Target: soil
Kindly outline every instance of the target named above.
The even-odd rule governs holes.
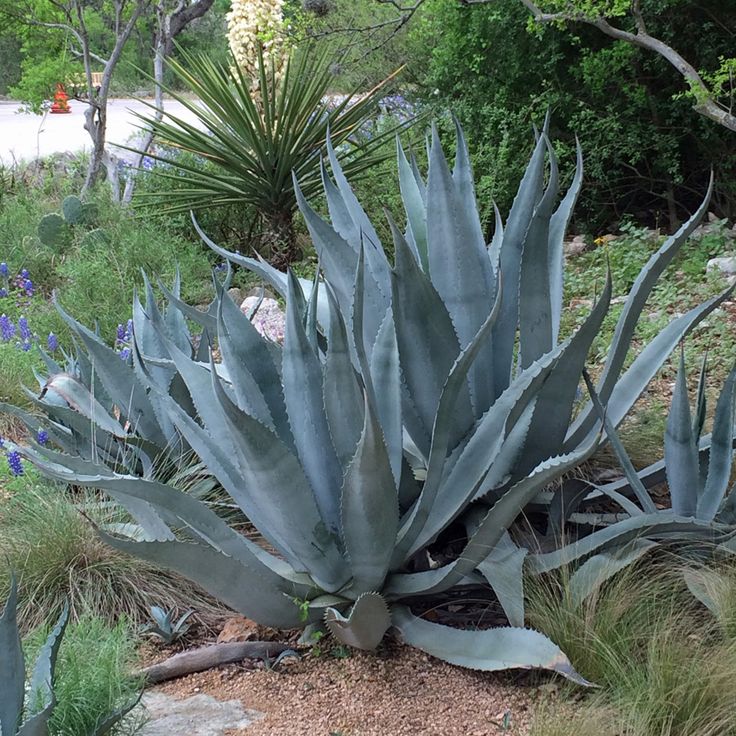
[[[538,688],[539,676],[474,672],[446,664],[407,646],[392,642],[371,653],[325,646],[321,655],[307,654],[300,659],[284,659],[276,671],[266,669],[261,662],[232,665],[189,676],[159,686],[156,690],[182,699],[203,693],[221,700],[240,700],[244,708],[262,712],[265,716],[245,729],[226,731],[228,736],[490,736],[503,733],[512,736],[528,735],[533,704],[544,692],[559,686],[555,680]]]

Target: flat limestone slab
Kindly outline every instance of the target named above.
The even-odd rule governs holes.
[[[262,716],[259,711],[245,710],[238,700],[219,701],[208,695],[200,694],[182,699],[178,699],[163,693],[152,692],[144,695],[142,702],[151,718],[139,732],[139,736],[224,736],[226,729],[243,729]]]

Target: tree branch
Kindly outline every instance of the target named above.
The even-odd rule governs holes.
[[[696,98],[693,108],[702,115],[731,130],[736,131],[736,117],[730,111],[715,100],[712,93],[694,66],[672,47],[647,32],[643,16],[640,9],[639,0],[632,0],[632,13],[637,29],[635,34],[613,25],[603,16],[589,16],[581,12],[564,11],[546,14],[533,0],[520,0],[538,23],[564,22],[580,22],[594,27],[610,37],[640,48],[656,53],[670,63],[686,81]],[[462,5],[483,5],[495,2],[495,0],[458,0]]]

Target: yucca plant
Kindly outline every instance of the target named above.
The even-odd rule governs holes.
[[[365,93],[357,89],[341,98],[330,98],[332,58],[329,51],[310,48],[292,52],[278,78],[259,50],[257,98],[253,97],[251,81],[236,64],[219,64],[203,56],[184,54],[181,62],[170,61],[169,66],[180,85],[193,93],[195,99],[167,87],[167,93],[197,118],[194,124],[166,111],[162,120],[140,114],[141,122],[153,131],[159,144],[200,157],[208,166],[162,152],[148,154],[169,166],[156,169],[156,175],[176,183],[174,187],[145,195],[142,201],[163,212],[182,212],[235,204],[252,206],[258,214],[263,231],[259,252],[275,264],[286,265],[297,257],[293,219],[297,206],[292,176],[295,172],[307,196],[315,196],[320,188],[319,163],[329,131],[347,173],[355,178],[390,155],[390,147],[384,144],[409,123],[396,124],[369,138],[357,135],[379,108],[377,104],[394,75]]]
[[[111,545],[181,572],[236,609],[264,624],[291,627],[324,620],[341,642],[372,649],[393,625],[407,642],[460,665],[479,668],[545,667],[578,679],[563,653],[541,634],[524,629],[522,570],[542,571],[617,548],[641,534],[710,533],[711,524],[676,514],[638,515],[603,533],[568,537],[566,546],[534,529],[523,546],[509,532],[518,516],[533,504],[554,518],[564,512],[566,488],[545,503],[544,488],[593,454],[604,439],[599,400],[607,403],[606,426],[617,425],[681,337],[725,298],[730,291],[674,319],[620,376],[634,329],[649,291],[707,208],[707,198],[696,215],[654,255],[636,281],[624,307],[594,399],[573,421],[573,405],[589,348],[609,307],[610,277],[588,318],[574,334],[561,341],[562,241],[582,177],[581,156],[572,187],[557,207],[558,166],[545,130],[541,133],[505,227],[499,219],[492,244],[485,246],[476,205],[467,148],[459,127],[455,167],[451,171],[434,132],[427,181],[399,147],[400,180],[407,212],[406,233],[393,224],[395,263],[391,266],[376,233],[356,199],[329,141],[326,146],[334,180],[322,170],[332,225],[316,216],[297,186],[295,192],[320,258],[321,272],[312,284],[209,243],[221,254],[264,275],[287,299],[287,323],[283,347],[262,337],[219,284],[213,308],[199,313],[169,293],[169,309],[177,308],[216,340],[221,362],[202,360],[177,339],[151,296],[136,325],[132,367],[127,365],[93,333],[62,312],[104,382],[114,387],[120,428],[107,434],[120,451],[138,442],[136,427],[164,415],[277,554],[238,534],[211,509],[144,471],[124,472],[103,453],[94,459],[38,446],[23,451],[43,472],[62,481],[104,489],[148,524],[148,542],[104,535]],[[488,581],[513,626],[485,631],[461,631],[425,621],[411,611],[412,600]],[[441,565],[431,555],[455,519],[468,530],[459,551]]]

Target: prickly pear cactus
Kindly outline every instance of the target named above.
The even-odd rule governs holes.
[[[50,247],[54,247],[63,243],[67,232],[67,227],[63,217],[57,213],[46,214],[40,221],[37,230],[40,241],[45,245]]]
[[[64,218],[69,225],[77,225],[84,221],[85,217],[85,206],[79,197],[71,195],[65,198],[62,203],[62,211]]]

